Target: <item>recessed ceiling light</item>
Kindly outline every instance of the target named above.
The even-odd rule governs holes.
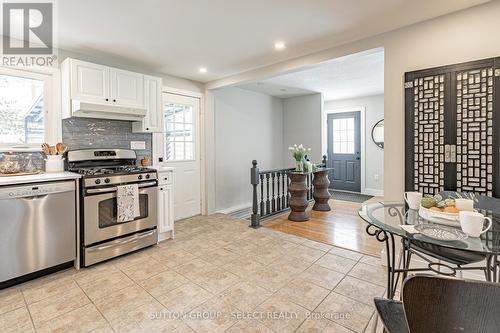
[[[207,73],[207,68],[205,67],[200,67],[199,70],[199,72],[205,74],[203,73]]]
[[[288,90],[284,88],[281,88],[280,91],[285,92]]]
[[[276,50],[283,50],[285,47],[285,43],[282,41],[279,41],[275,42],[274,46]]]

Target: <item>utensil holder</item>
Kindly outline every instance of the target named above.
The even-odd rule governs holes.
[[[63,172],[64,170],[64,158],[62,158],[62,155],[48,155],[46,160],[45,161],[45,171],[49,173],[54,172]]]

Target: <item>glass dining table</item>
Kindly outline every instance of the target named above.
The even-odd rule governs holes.
[[[359,215],[367,224],[366,231],[369,235],[374,237],[380,242],[385,243],[385,249],[387,260],[387,293],[389,298],[393,298],[397,288],[399,279],[405,279],[408,273],[431,272],[455,277],[458,272],[469,270],[477,270],[483,272],[487,281],[500,283],[500,263],[497,259],[500,255],[500,211],[482,210],[477,210],[492,219],[492,227],[478,238],[468,237],[464,239],[445,241],[429,237],[403,226],[430,224],[436,224],[420,216],[418,210],[407,209],[406,205],[401,202],[380,202],[363,204],[359,210]],[[427,267],[414,268],[410,264],[413,256],[417,256],[427,263]],[[446,228],[461,228],[457,222],[455,226],[442,226]]]

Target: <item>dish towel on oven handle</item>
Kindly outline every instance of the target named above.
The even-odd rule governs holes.
[[[134,220],[136,217],[140,216],[139,195],[139,190],[137,184],[132,184],[128,185],[117,186],[117,222],[126,222]]]

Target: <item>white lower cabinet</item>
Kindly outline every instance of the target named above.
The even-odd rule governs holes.
[[[169,171],[163,172],[158,171],[159,184],[158,189],[158,223],[159,241],[166,240],[164,239],[174,238],[174,198],[173,175],[173,171]]]

